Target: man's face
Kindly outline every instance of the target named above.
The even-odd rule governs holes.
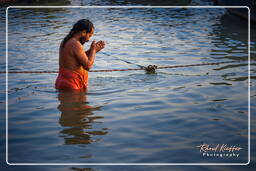
[[[94,29],[93,27],[90,33],[86,33],[85,29],[84,32],[83,30],[80,38],[80,42],[82,45],[86,42],[88,42],[93,35],[94,33]]]

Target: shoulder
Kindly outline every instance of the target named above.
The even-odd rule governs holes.
[[[80,42],[74,39],[70,39],[68,43],[69,46],[73,48],[83,48],[83,47]]]

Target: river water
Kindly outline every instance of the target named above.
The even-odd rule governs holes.
[[[151,64],[162,66],[231,61],[237,60],[237,63],[207,66],[157,70],[155,74],[148,74],[143,71],[89,73],[89,88],[88,93],[60,93],[53,87],[57,74],[8,74],[8,163],[71,163],[128,163],[248,163],[248,33],[247,22],[227,14],[225,9],[193,8],[90,8],[25,9],[19,8],[9,8],[8,13],[8,71],[58,71],[58,47],[63,38],[69,31],[74,23],[81,18],[88,18],[95,24],[95,36],[91,39],[107,41],[106,48],[97,54],[93,69],[105,69],[136,68],[140,65],[146,66]],[[202,144],[217,145],[238,146],[243,149],[233,152],[239,156],[208,156],[202,153],[198,146]],[[251,100],[252,111],[255,111],[255,65],[251,65],[251,83],[252,87]],[[1,82],[1,96],[0,103],[5,105],[5,82]],[[251,40],[251,58],[255,61],[255,40]],[[1,61],[0,70],[5,71],[5,63]],[[90,42],[85,44],[85,50],[90,46]],[[215,155],[225,153],[216,151]],[[251,136],[255,141],[255,133]],[[5,48],[0,49],[4,54]],[[5,123],[3,118],[0,123]]]

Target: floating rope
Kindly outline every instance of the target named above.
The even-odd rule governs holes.
[[[91,70],[88,72],[106,72],[123,71],[130,71],[145,70],[147,72],[151,73],[156,71],[156,69],[162,69],[175,68],[188,67],[201,66],[212,65],[216,65],[232,63],[237,63],[241,61],[225,61],[227,62],[223,62],[207,63],[194,64],[180,65],[162,66],[159,67],[155,65],[149,65],[146,67],[137,68],[131,69],[117,69],[99,70]],[[48,73],[58,73],[58,71],[8,71],[8,74],[19,74],[17,73],[26,74],[31,74],[35,73],[39,74]],[[7,73],[4,71],[0,71],[0,74]]]

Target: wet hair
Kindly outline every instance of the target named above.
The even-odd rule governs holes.
[[[93,23],[90,20],[86,19],[83,19],[79,20],[74,24],[72,29],[70,31],[68,35],[64,38],[62,42],[61,47],[65,47],[64,46],[68,40],[72,38],[75,34],[81,31],[86,30],[86,33],[90,33],[94,27]]]

